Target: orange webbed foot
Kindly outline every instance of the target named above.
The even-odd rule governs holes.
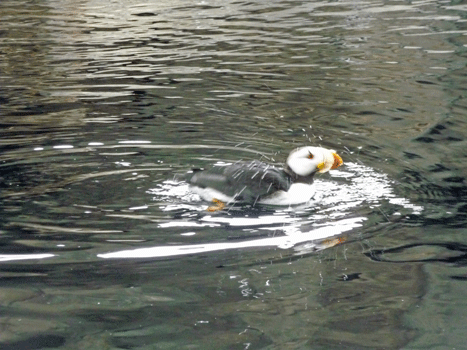
[[[335,246],[339,244],[343,244],[346,240],[346,238],[344,237],[341,237],[337,238],[333,238],[324,240],[321,244],[327,248],[329,248]]]
[[[207,209],[207,211],[212,212],[219,211],[225,208],[225,203],[215,198],[211,201],[216,204],[213,206],[209,206]]]

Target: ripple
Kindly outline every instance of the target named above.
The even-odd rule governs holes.
[[[463,264],[467,256],[467,248],[463,245],[456,243],[427,243],[423,244],[411,244],[393,248],[379,249],[374,249],[364,254],[373,260],[397,263],[416,262],[434,262],[455,263],[459,263]]]
[[[346,163],[347,171],[335,170],[331,171],[332,181],[316,180],[314,184],[317,194],[308,204],[284,208],[267,206],[263,209],[246,208],[233,204],[227,209],[214,216],[204,211],[207,207],[198,196],[190,192],[188,185],[183,182],[167,181],[148,191],[157,203],[171,202],[159,205],[162,211],[178,212],[184,218],[180,220],[170,219],[158,226],[162,228],[175,227],[182,228],[189,227],[190,231],[179,234],[186,236],[196,236],[196,228],[222,226],[241,228],[249,233],[237,242],[207,243],[169,246],[158,246],[119,251],[113,253],[97,254],[101,258],[151,258],[203,253],[221,250],[260,247],[276,247],[282,249],[293,248],[297,255],[326,248],[344,242],[346,238],[331,240],[362,226],[368,218],[354,215],[363,207],[380,207],[385,200],[392,204],[391,213],[383,214],[388,221],[388,215],[399,215],[398,210],[402,208],[412,213],[420,213],[424,207],[411,204],[407,199],[397,197],[393,191],[393,183],[383,174],[378,173],[368,167],[353,163]],[[266,238],[252,239],[258,232],[266,232]]]
[[[331,181],[316,179],[312,186],[315,188],[316,194],[312,200],[305,205],[294,206],[294,210],[306,209],[319,207],[318,212],[334,211],[341,214],[337,215],[344,216],[348,214],[346,210],[354,208],[362,204],[379,206],[385,200],[392,204],[408,209],[417,214],[423,210],[422,206],[412,204],[408,199],[397,197],[394,193],[395,182],[390,180],[387,175],[380,173],[369,167],[355,163],[347,162],[345,164],[347,170],[333,170],[330,172],[331,176]],[[166,200],[171,199],[177,199],[183,202],[196,200],[200,201],[200,197],[190,192],[189,187],[185,182],[170,181],[166,181],[158,187],[149,190],[148,192],[155,195],[154,200],[157,201],[162,197]]]
[[[232,243],[211,243],[192,245],[168,246],[161,246],[121,251],[96,255],[100,258],[108,259],[109,258],[145,258],[166,257],[191,254],[204,253],[221,250],[253,248],[273,246],[283,249],[288,249],[307,242],[306,251],[314,251],[340,243],[338,240],[332,244],[323,241],[328,238],[361,226],[362,218],[342,220],[329,227],[318,228],[309,232],[300,232],[294,235],[292,233],[282,237],[276,237]],[[303,245],[300,250],[300,254],[304,254]],[[319,243],[313,244],[316,239]]]

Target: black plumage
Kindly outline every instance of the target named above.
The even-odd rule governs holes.
[[[281,190],[287,192],[293,181],[292,177],[284,170],[260,161],[254,160],[252,161],[240,161],[230,165],[224,166],[216,166],[208,170],[195,170],[185,179],[190,185],[202,188],[211,188],[223,193],[228,196],[233,198],[238,201],[253,203],[277,191]]]

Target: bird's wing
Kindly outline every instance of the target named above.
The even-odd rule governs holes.
[[[225,169],[222,167],[214,167],[208,170],[204,170],[196,169],[184,179],[189,183],[194,186],[205,188],[210,187],[219,190],[225,188],[228,182],[227,176],[224,173]]]
[[[239,162],[226,167],[224,173],[228,179],[230,188],[233,188],[235,193],[231,194],[241,200],[249,202],[253,202],[264,196],[279,190],[287,191],[290,186],[289,178],[285,172],[270,165],[259,161],[253,161],[249,162]]]
[[[249,202],[255,202],[260,198],[279,190],[287,191],[290,186],[290,181],[289,177],[282,169],[278,169],[265,163],[257,161],[239,162],[226,166],[216,166],[208,170],[200,171],[195,171],[187,181],[192,185],[204,188],[212,188],[238,200]]]

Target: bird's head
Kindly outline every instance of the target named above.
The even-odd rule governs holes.
[[[296,149],[290,153],[286,162],[286,170],[301,178],[312,177],[317,172],[324,173],[343,165],[343,160],[335,151],[319,147],[313,147],[309,146]]]

